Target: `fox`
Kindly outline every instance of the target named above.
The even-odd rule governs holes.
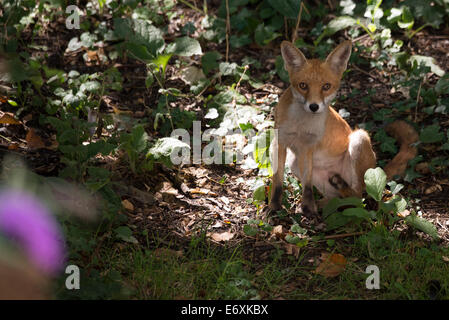
[[[362,197],[365,188],[364,177],[366,170],[376,167],[376,156],[368,132],[362,129],[352,130],[349,125],[330,104],[336,96],[344,72],[347,68],[352,48],[352,42],[348,40],[341,43],[329,54],[325,60],[313,59],[308,60],[300,50],[290,42],[284,40],[281,44],[281,53],[290,81],[290,85],[281,96],[274,112],[276,134],[271,146],[276,169],[273,174],[270,200],[268,208],[270,213],[282,209],[281,202],[285,167],[286,161],[292,172],[302,183],[302,199],[298,211],[308,217],[317,216],[318,210],[313,193],[313,186],[324,196],[319,205],[324,205],[333,197]],[[406,169],[408,161],[416,156],[417,150],[414,144],[418,139],[418,135],[413,127],[403,120],[396,120],[386,127],[386,132],[396,138],[400,146],[399,153],[383,168],[389,178],[402,175]]]

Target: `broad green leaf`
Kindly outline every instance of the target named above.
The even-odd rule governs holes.
[[[410,215],[405,218],[406,223],[415,228],[419,230],[424,232],[429,235],[434,239],[438,239],[439,238],[436,227],[430,222],[422,218],[415,215]]]
[[[397,194],[399,191],[403,189],[404,185],[398,183],[394,181],[391,181],[387,183],[390,188],[390,190],[393,195]]]
[[[345,216],[347,216],[359,218],[369,220],[371,217],[368,211],[362,208],[358,207],[359,208],[348,208],[344,210],[341,214]]]
[[[155,66],[156,64],[155,70],[156,72],[160,72],[160,69],[162,69],[162,71],[165,75],[165,70],[168,63],[172,55],[173,54],[162,54],[160,55],[159,55],[154,59],[151,61]]]
[[[284,0],[280,1],[276,0],[268,0],[268,2],[272,7],[274,10],[278,11],[281,15],[291,19],[296,19],[299,13],[300,9],[301,1],[295,0]],[[304,16],[306,13],[305,14],[304,10],[303,11]]]
[[[434,143],[443,141],[444,137],[444,133],[440,131],[440,127],[438,124],[434,124],[424,128],[421,132],[419,138],[422,143]]]
[[[446,94],[449,94],[449,73],[446,73],[444,76],[439,79],[434,88],[438,95]]]
[[[431,69],[432,72],[441,77],[445,74],[444,70],[440,68],[437,64],[436,60],[432,57],[419,55],[413,55],[408,59],[409,63],[413,64],[415,61],[418,65],[423,64]]]
[[[202,56],[201,61],[202,66],[204,74],[208,74],[211,70],[218,68],[219,65],[217,60],[221,59],[221,55],[219,52],[215,51],[209,51],[211,52],[207,52]]]
[[[90,92],[95,92],[100,90],[101,86],[101,84],[97,81],[88,81],[88,82],[81,84],[80,89],[81,92],[87,91]]]
[[[253,191],[253,199],[256,201],[260,202],[265,201],[266,197],[265,188],[265,184],[262,179],[260,179],[256,181]]]
[[[342,207],[343,206],[348,206],[363,207],[363,201],[359,198],[353,197],[349,197],[347,198],[334,198],[329,201],[323,209],[323,218],[327,218],[330,215],[336,212],[337,212],[338,208]]]
[[[165,137],[165,138],[158,139],[155,144],[149,151],[147,155],[148,156],[152,156],[156,159],[158,159],[164,157],[171,157],[169,156],[173,153],[177,153],[180,149],[188,148],[190,151],[190,146],[187,144],[178,139],[169,137]]]
[[[246,235],[251,236],[256,236],[259,231],[257,227],[253,227],[253,226],[246,224],[248,225],[244,225],[243,230]]]
[[[386,181],[387,177],[384,171],[379,167],[374,169],[370,168],[365,172],[364,179],[366,186],[367,193],[377,201],[379,201],[382,199],[382,195],[386,185]]]
[[[120,226],[114,230],[118,238],[124,241],[136,244],[138,243],[137,239],[132,235],[132,231],[129,227],[125,226]]]
[[[179,56],[185,56],[200,55],[202,54],[202,50],[199,42],[195,39],[188,37],[182,37],[176,39],[175,42],[167,46],[167,52],[175,54]]]
[[[143,61],[150,61],[153,59],[153,55],[150,54],[147,48],[147,47],[142,44],[140,44],[132,42],[127,42],[126,44],[125,42],[125,47],[134,57]]]

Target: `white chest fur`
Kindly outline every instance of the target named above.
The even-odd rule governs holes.
[[[288,119],[279,125],[278,130],[279,140],[281,144],[289,148],[294,152],[298,152],[303,149],[314,145],[320,142],[325,132],[325,124],[328,112],[327,108],[324,112],[318,113],[313,113],[305,111],[302,104],[295,102],[290,105],[288,109]]]

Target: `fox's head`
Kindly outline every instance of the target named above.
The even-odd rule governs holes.
[[[351,41],[346,41],[337,46],[328,56],[325,61],[315,59],[307,60],[301,51],[288,41],[283,41],[281,45],[281,50],[285,68],[289,74],[291,84],[291,88],[294,98],[303,105],[305,111],[318,114],[326,110],[332,100],[335,96],[339,87],[341,78],[343,73],[346,69],[351,52]]]

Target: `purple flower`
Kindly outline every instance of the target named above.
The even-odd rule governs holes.
[[[65,259],[64,240],[58,224],[46,206],[34,196],[23,191],[15,190],[5,190],[0,193],[0,232],[18,242],[23,248],[31,261],[41,270],[49,274],[57,272],[62,268]]]

